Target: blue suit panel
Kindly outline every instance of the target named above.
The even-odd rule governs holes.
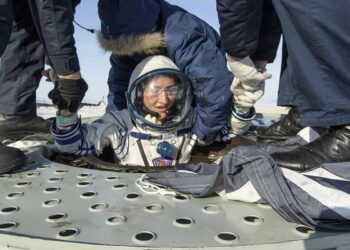
[[[350,5],[348,0],[327,1],[307,0],[303,1],[281,0],[273,0],[274,5],[282,26],[288,55],[285,64],[280,83],[278,105],[296,105],[300,112],[302,121],[305,125],[326,127],[346,124],[350,124],[350,72],[349,68],[350,62],[350,25],[348,21],[350,14]]]

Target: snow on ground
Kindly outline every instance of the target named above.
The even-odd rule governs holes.
[[[96,118],[101,116],[105,113],[106,105],[102,102],[98,105],[85,105],[79,109],[78,114],[83,118]],[[43,105],[38,104],[37,111],[38,115],[46,119],[51,117],[55,117],[56,112],[57,108],[53,106]]]
[[[97,118],[103,115],[105,111],[106,107],[105,103],[101,102],[101,103],[97,105],[95,104],[90,104],[92,105],[87,104],[80,108],[78,112],[81,117],[85,119],[90,118]],[[288,112],[289,108],[269,105],[258,105],[255,107],[257,113],[268,114],[276,115],[277,114],[285,114]],[[51,117],[55,117],[55,114],[57,110],[54,106],[48,105],[44,105],[38,104],[38,108],[37,109],[38,115],[46,119]]]

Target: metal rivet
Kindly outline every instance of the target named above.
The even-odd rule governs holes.
[[[80,174],[76,177],[79,178],[85,178],[93,176],[89,173],[83,173],[81,174]]]
[[[78,230],[80,229],[72,228],[67,228],[69,229],[62,230],[58,233],[57,238],[67,239],[72,238],[73,238],[77,235],[78,235],[80,231]]]
[[[254,225],[258,225],[264,222],[263,218],[259,217],[260,216],[251,215],[250,216],[246,216],[243,218],[243,222],[245,222],[247,224]]]
[[[11,193],[7,195],[7,198],[10,199],[15,199],[20,197],[24,195],[24,193],[22,192],[13,192],[15,193]]]
[[[51,183],[55,182],[59,182],[63,180],[63,178],[61,177],[52,177],[54,178],[51,178],[47,181],[49,182],[53,182]]]
[[[208,204],[210,205],[205,205],[207,206],[203,207],[202,211],[208,214],[216,214],[220,213],[221,209],[218,205]]]
[[[127,185],[123,183],[115,185],[114,184],[113,189],[119,190],[117,189],[120,189],[125,188]]]
[[[8,222],[0,223],[0,229],[10,229],[15,228],[18,224],[16,222],[10,221],[6,221]]]
[[[68,172],[68,170],[66,169],[59,169],[54,172],[57,174],[64,174]]]
[[[86,198],[84,199],[92,198],[96,196],[97,196],[97,192],[93,191],[87,191],[89,192],[85,192],[81,194],[81,198]]]
[[[105,180],[109,181],[113,181],[117,179],[121,179],[120,178],[119,176],[110,176],[105,178],[107,179]]]
[[[107,219],[106,224],[111,225],[119,225],[123,224],[127,221],[127,217],[119,215],[113,217],[111,217]]]
[[[222,232],[215,236],[215,239],[219,242],[223,244],[229,244],[229,245],[235,242],[238,238],[239,237],[235,234],[230,232]]]
[[[81,187],[85,187],[93,184],[91,183],[93,182],[87,181],[83,181],[76,184],[78,185],[76,186]]]
[[[9,206],[11,207],[6,207],[1,209],[0,212],[0,213],[5,214],[7,214],[15,212],[19,210],[19,207],[15,206]]]
[[[156,234],[152,232],[148,231],[144,231],[137,234],[133,237],[133,241],[136,243],[141,244],[146,244],[156,239]]]
[[[108,208],[108,204],[104,203],[99,203],[95,204],[90,207],[90,211],[97,212],[103,211],[104,210]]]
[[[194,220],[190,218],[183,217],[181,218],[175,219],[173,222],[175,226],[181,227],[185,228],[190,227],[194,224]]]
[[[152,205],[146,206],[145,209],[146,212],[155,213],[157,213],[161,211],[162,209],[163,211],[163,206],[158,204],[154,204]]]
[[[177,201],[183,202],[189,200],[189,197],[185,195],[181,194],[176,194],[178,195],[173,196],[173,198],[176,202]]]
[[[294,230],[295,233],[303,237],[307,237],[314,233],[315,231],[315,230],[309,227],[301,225],[301,226],[296,227]]]
[[[126,195],[125,198],[125,199],[130,200],[137,200],[140,196],[140,194],[136,193],[130,193]]]
[[[60,189],[59,187],[49,187],[45,189],[44,188],[44,193],[45,193],[49,194],[58,192]]]
[[[40,173],[38,172],[30,172],[32,173],[28,173],[27,176],[28,177],[35,177],[40,175]]]
[[[60,205],[61,200],[57,199],[53,199],[45,201],[42,205],[45,207],[53,207],[58,205],[59,203]]]
[[[22,188],[30,185],[32,183],[29,181],[22,181],[24,182],[20,182],[15,185],[17,187],[18,187]]]
[[[59,222],[64,220],[67,216],[67,214],[63,213],[56,213],[58,214],[53,214],[49,216],[48,217],[46,220],[46,221],[51,222]]]

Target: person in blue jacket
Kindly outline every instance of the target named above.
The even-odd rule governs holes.
[[[126,108],[125,93],[127,89],[131,73],[138,63],[147,56],[159,54],[169,57],[179,67],[180,71],[190,78],[195,98],[197,117],[193,127],[193,132],[198,137],[198,141],[204,143],[210,143],[218,132],[226,125],[231,111],[232,95],[229,90],[233,77],[232,73],[227,68],[225,54],[221,47],[220,37],[215,30],[202,20],[181,8],[161,0],[101,0],[98,4],[99,15],[101,22],[101,31],[99,35],[99,42],[106,51],[113,52],[110,58],[111,66],[108,82],[110,92],[108,109],[115,108],[119,110]]]

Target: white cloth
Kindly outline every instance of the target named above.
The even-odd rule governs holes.
[[[251,125],[251,121],[243,121],[238,119],[234,116],[231,113],[230,122],[229,120],[229,125],[232,129],[232,133],[236,135],[241,135],[248,131]]]
[[[264,95],[264,89],[265,83],[261,82],[258,89],[252,92],[248,91],[244,89],[242,83],[239,79],[235,77],[231,85],[230,89],[234,96],[234,103],[236,103],[242,106],[243,107],[253,107],[258,100]]]

